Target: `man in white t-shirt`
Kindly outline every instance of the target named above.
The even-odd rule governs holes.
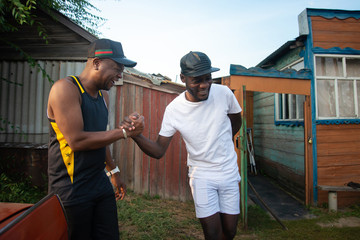
[[[180,60],[181,71],[180,78],[186,85],[186,90],[173,100],[166,108],[160,132],[156,141],[149,140],[141,134],[133,138],[139,147],[148,155],[160,159],[165,153],[175,132],[179,131],[185,141],[188,154],[187,164],[189,169],[189,181],[195,205],[196,215],[199,219],[206,239],[233,239],[236,233],[238,218],[240,211],[240,204],[239,183],[240,179],[236,153],[234,149],[233,137],[239,130],[242,124],[241,109],[232,91],[227,87],[222,85],[212,84],[212,78],[211,73],[220,70],[211,66],[211,62],[207,55],[201,52],[189,52]]]

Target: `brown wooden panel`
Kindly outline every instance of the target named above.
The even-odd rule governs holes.
[[[155,91],[151,91],[150,96],[151,94],[150,107],[150,123],[149,121],[150,127],[150,139],[156,141],[156,137],[158,132],[158,121],[156,113],[156,109],[159,104],[159,101],[158,96]],[[152,196],[157,194],[157,186],[158,182],[157,173],[157,165],[158,160],[156,159],[150,158],[150,170],[149,177],[150,175],[149,184],[149,192]]]
[[[134,152],[133,150],[135,146],[133,145],[135,144],[133,140],[129,138],[130,139],[123,140],[125,145],[124,147],[127,149],[131,149],[131,151],[126,151],[126,174],[125,172],[126,178],[126,183],[129,188],[134,189]],[[127,101],[125,102],[124,109],[124,115],[123,117],[127,116],[133,112],[134,112],[135,108],[135,98],[136,94],[135,90],[136,86],[134,85],[127,84],[127,90],[126,95]]]
[[[247,76],[231,75],[226,83],[229,88],[234,90],[241,89],[244,84],[247,91],[255,91],[264,92],[281,93],[295,94],[306,95],[310,95],[310,80],[298,79],[279,78],[271,77],[255,77]]]
[[[166,153],[165,158],[165,197],[169,198],[173,198],[173,196],[178,196],[179,194],[180,181],[179,177],[180,171],[180,164],[179,164],[181,160],[180,155],[180,148],[177,144],[181,141],[179,132],[178,133],[174,135]],[[166,97],[166,105],[167,105],[176,97],[173,95],[169,95],[169,93]]]
[[[185,145],[181,138],[180,134],[176,133],[164,157],[158,160],[151,158],[142,152],[132,139],[121,140],[116,142],[114,145],[113,153],[116,159],[118,165],[122,170],[122,178],[129,188],[141,193],[146,193],[152,195],[157,195],[168,198],[183,200],[187,200],[191,199],[190,192],[187,181],[187,172],[186,159],[187,157]],[[115,124],[119,124],[123,118],[132,112],[136,111],[145,116],[145,127],[142,135],[152,140],[156,141],[161,125],[163,115],[166,107],[179,93],[174,93],[175,89],[169,91],[165,91],[126,81],[123,86],[117,86],[116,97],[116,117]]]
[[[121,173],[121,178],[124,183],[126,183],[126,157],[127,159],[126,152],[126,142],[122,139],[121,139],[114,144],[115,150],[113,154],[113,158],[115,158],[116,162],[120,169]],[[116,114],[119,118],[115,121],[118,126],[121,122],[124,118],[124,107],[123,107],[127,98],[126,94],[126,90],[127,86],[123,86],[117,91],[118,95],[117,94],[116,98],[119,103],[118,114]]]
[[[333,156],[318,156],[317,161],[318,168],[319,167],[338,166],[339,166],[346,165],[344,166],[359,165],[360,163],[360,155],[344,155],[340,156],[337,155]]]
[[[330,156],[337,156],[341,159],[344,155],[348,160],[352,159],[348,155],[354,155],[353,157],[360,160],[360,126],[356,124],[342,124],[340,125],[317,125],[317,144],[318,158],[322,159],[323,157]]]
[[[47,45],[39,34],[36,25],[31,26],[27,24],[20,25],[15,24],[19,31],[0,33],[0,39],[9,40],[13,43],[18,46],[34,58],[46,59],[58,59],[60,58],[69,60],[69,56],[78,59],[86,59],[88,45],[93,41],[97,39],[96,37],[68,19],[64,15],[53,12],[52,15],[56,15],[59,21],[56,21],[46,13],[39,9],[35,9],[34,12],[35,20],[42,23],[42,27],[46,30],[48,43]],[[0,50],[1,52],[0,59],[22,59],[23,57],[19,52],[5,44],[0,44]]]
[[[344,186],[343,185],[348,183],[351,181],[360,183],[360,164],[356,165],[350,166],[339,166],[323,167],[319,167],[318,170],[318,185],[340,186]]]
[[[352,18],[343,19],[331,18],[333,19],[328,19],[320,17],[312,17],[313,46],[328,49],[328,48],[337,47],[343,48],[348,47],[355,49],[360,49],[360,20]]]
[[[341,130],[339,131],[350,130],[358,130],[360,133],[360,125],[356,124],[336,124],[332,125],[320,124],[322,125],[317,125],[317,131],[323,131],[321,130],[330,131],[328,132],[332,131]]]
[[[158,160],[157,161],[157,187],[158,189],[157,194],[164,197],[165,195],[165,180],[166,182],[165,175],[165,157],[163,157]],[[161,125],[166,106],[166,94],[163,92],[155,91],[158,97],[158,104],[156,107],[156,112],[157,130],[156,134],[157,136],[161,128]],[[167,151],[173,151],[173,147],[172,149],[167,149]]]
[[[360,38],[359,40],[360,32],[340,32],[324,31],[320,31],[316,33],[313,38],[314,42],[324,42],[341,43],[345,43],[343,42],[350,43],[360,43]],[[338,38],[339,36],[340,38],[340,39]],[[335,34],[335,38],[334,36]]]
[[[317,136],[317,140],[320,142],[324,143],[325,142],[329,143],[346,142],[360,142],[360,134],[354,134],[354,130],[349,130],[351,129],[347,130],[344,130],[343,133],[339,133],[338,131],[332,131],[330,130],[324,134],[321,134]]]
[[[139,147],[138,148],[136,144],[134,144],[135,151],[134,152],[134,191],[137,192],[141,192],[141,181],[142,163],[142,152]],[[136,87],[135,92],[135,111],[139,113],[142,113],[142,104],[143,88],[139,87]]]
[[[336,18],[328,19],[320,17],[315,16],[311,18],[312,20],[312,27],[313,31],[323,31],[344,32],[358,32],[359,30],[359,25],[360,21],[354,18],[349,18],[341,20]]]
[[[336,155],[340,156],[345,155],[356,155],[360,156],[360,143],[358,142],[340,142],[324,143],[318,142],[317,145],[318,156],[327,156]]]
[[[351,181],[360,182],[360,126],[356,124],[340,124],[338,125],[317,125],[317,149],[318,185],[343,186]],[[359,194],[338,193],[338,206],[347,206],[354,203],[359,200]],[[319,191],[318,200],[319,203],[327,203],[328,199],[327,192]]]
[[[338,208],[342,208],[348,206],[355,205],[353,204],[358,204],[360,201],[360,193],[358,192],[338,192],[337,194],[338,204]],[[328,203],[328,192],[326,191],[319,191],[318,194],[318,205],[320,206],[324,203]]]
[[[149,138],[150,134],[150,118],[149,120],[150,112],[150,91],[148,88],[144,88],[143,91],[143,110],[142,114],[144,115],[145,119],[145,127],[143,133],[144,137]],[[142,163],[142,173],[141,177],[142,181],[141,183],[142,193],[149,193],[149,182],[150,162],[150,157],[145,154],[143,154]]]

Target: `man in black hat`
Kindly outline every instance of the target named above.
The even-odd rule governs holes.
[[[48,156],[49,193],[58,194],[64,206],[68,221],[70,239],[119,239],[119,234],[116,201],[124,198],[126,191],[125,185],[120,180],[120,172],[111,157],[108,145],[120,139],[131,137],[141,133],[144,126],[143,117],[139,117],[127,128],[121,127],[108,131],[106,129],[108,122],[108,109],[109,97],[107,92],[122,75],[124,67],[134,67],[137,62],[127,59],[124,55],[121,43],[106,39],[100,39],[91,43],[88,52],[88,58],[85,68],[80,75],[67,77],[59,80],[53,85],[49,94],[47,111],[50,124],[50,134]],[[111,181],[116,190],[116,194],[107,176],[111,177]],[[109,173],[104,171],[105,166]]]
[[[183,57],[180,62],[181,70],[181,79],[186,85],[186,90],[172,101],[166,108],[160,132],[155,142],[146,138],[141,134],[132,137],[139,147],[148,155],[160,159],[165,153],[175,132],[179,131],[185,142],[188,154],[187,164],[189,169],[188,175],[195,205],[196,215],[200,220],[203,230],[206,239],[233,239],[236,233],[238,218],[240,212],[239,205],[239,183],[240,179],[237,162],[237,157],[232,139],[240,128],[242,122],[241,117],[241,109],[235,97],[229,88],[222,85],[212,84],[212,78],[211,73],[220,70],[211,66],[211,62],[207,55],[201,52],[190,52]],[[137,119],[137,115],[131,115],[127,123]]]

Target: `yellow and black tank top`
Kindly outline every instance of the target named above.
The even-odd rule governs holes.
[[[81,203],[108,194],[113,194],[113,190],[110,182],[104,171],[105,165],[106,148],[104,147],[99,149],[86,151],[80,151],[74,152],[69,146],[54,120],[49,118],[50,126],[50,131],[48,151],[48,166],[49,188],[49,193],[54,193],[59,195],[64,205],[68,206]],[[84,125],[84,131],[106,131],[108,120],[108,110],[100,90],[96,98],[89,95],[85,90],[78,77],[71,76],[75,85],[77,86],[81,94],[81,108]]]

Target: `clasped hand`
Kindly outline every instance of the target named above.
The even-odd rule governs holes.
[[[120,128],[123,128],[129,131],[129,135],[130,137],[134,137],[140,134],[141,134],[144,129],[145,124],[144,123],[144,116],[142,116],[136,112],[134,112],[129,115],[130,116],[125,117],[123,121],[121,123]]]

